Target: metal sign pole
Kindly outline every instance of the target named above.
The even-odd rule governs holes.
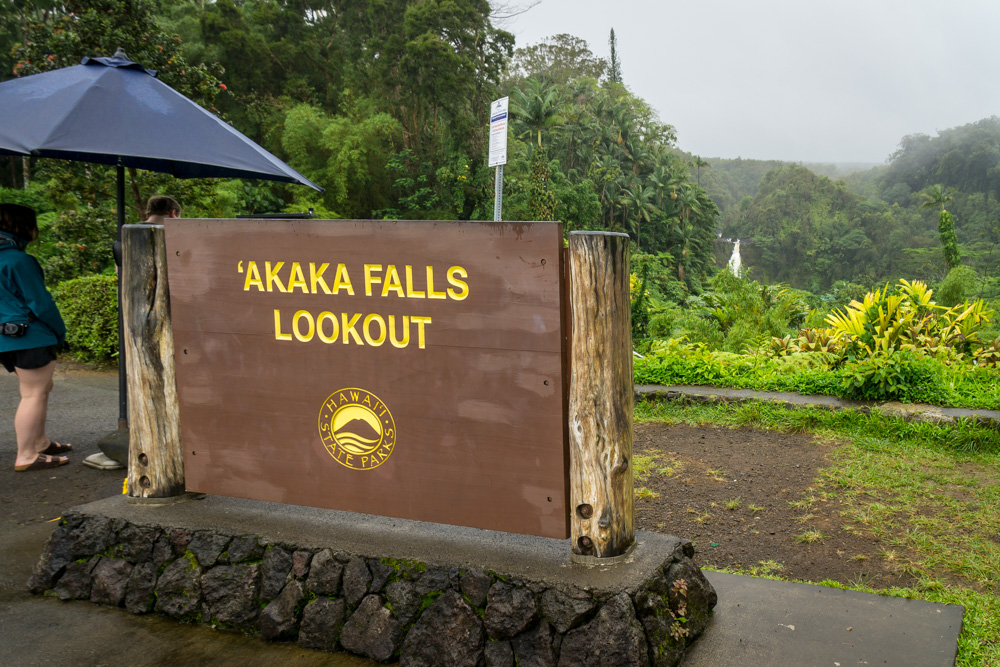
[[[502,163],[496,167],[495,188],[494,219],[494,221],[501,222],[502,198],[503,168]]]
[[[508,97],[504,97],[492,102],[490,116],[490,137],[488,166],[496,166],[495,185],[494,222],[501,222],[502,203],[503,167],[507,160]]]

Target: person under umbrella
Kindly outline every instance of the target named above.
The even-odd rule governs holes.
[[[181,213],[181,208],[179,203],[171,197],[163,195],[156,195],[148,199],[145,207],[146,211],[146,218],[145,222],[148,224],[163,224],[164,220],[179,218]],[[113,244],[113,253],[116,275],[122,263],[122,242],[117,240]]]
[[[162,195],[152,196],[147,202],[146,207],[146,224],[162,224],[167,219],[180,217],[181,213],[181,208],[177,201],[170,197]]]
[[[36,259],[24,251],[26,245],[38,237],[38,229],[35,213],[31,208],[14,204],[0,204],[0,362],[10,372],[16,373],[19,381],[20,399],[14,421],[17,443],[16,472],[51,468],[70,462],[65,455],[73,446],[51,441],[46,434],[45,426],[48,402],[56,360],[56,348],[65,341],[66,328],[55,302],[45,286],[41,267]]]

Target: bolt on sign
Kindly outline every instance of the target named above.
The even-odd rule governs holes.
[[[568,537],[567,435],[564,396],[561,223],[503,222],[180,220],[165,225],[181,436],[187,490],[560,538]]]

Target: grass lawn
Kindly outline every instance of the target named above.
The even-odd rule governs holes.
[[[948,425],[909,423],[874,412],[832,411],[813,408],[789,409],[760,401],[732,405],[643,400],[636,405],[636,421],[658,421],[811,433],[836,443],[830,465],[822,470],[815,487],[820,497],[836,498],[842,504],[843,529],[878,538],[881,551],[875,556],[919,581],[914,587],[873,590],[860,581],[847,584],[824,580],[817,583],[867,592],[963,605],[966,612],[959,644],[958,665],[1000,665],[1000,430],[966,421]],[[778,567],[741,573],[773,576]]]

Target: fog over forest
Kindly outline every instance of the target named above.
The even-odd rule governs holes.
[[[970,295],[996,293],[1000,146],[996,119],[991,112],[929,132],[889,135],[885,123],[843,107],[886,62],[896,67],[880,84],[899,98],[891,105],[871,96],[871,112],[915,107],[968,114],[992,101],[964,102],[965,86],[937,93],[922,85],[925,104],[917,105],[904,93],[916,68],[935,53],[979,55],[979,21],[970,21],[969,38],[914,51],[912,42],[927,22],[904,16],[879,44],[861,40],[892,18],[881,9],[839,5],[822,14],[780,1],[753,8],[722,2],[714,16],[679,7],[666,33],[648,34],[645,22],[628,21],[636,7],[626,0],[615,19],[553,0],[505,5],[472,0],[457,13],[446,3],[390,0],[382,12],[339,0],[303,7],[252,0],[203,3],[187,0],[98,0],[52,7],[12,5],[0,18],[0,77],[22,76],[76,64],[82,55],[107,54],[122,45],[131,58],[159,72],[160,79],[215,112],[326,190],[323,194],[289,186],[249,181],[178,181],[146,172],[129,173],[127,216],[139,220],[145,195],[168,189],[184,202],[186,214],[225,217],[241,213],[312,210],[323,218],[490,219],[494,171],[486,166],[486,109],[493,98],[510,96],[511,118],[503,213],[506,219],[559,219],[567,230],[603,229],[630,233],[637,258],[659,276],[661,297],[678,303],[704,292],[733,249],[718,237],[743,239],[743,266],[755,280],[784,283],[820,296],[842,283],[872,286],[904,277],[938,284],[959,267]],[[37,250],[52,282],[110,270],[103,230],[114,223],[111,171],[55,161],[0,159],[0,182],[43,212],[48,242]],[[876,153],[778,150],[778,135],[836,146],[887,146]],[[924,206],[930,200],[945,204],[953,227],[954,242],[943,242],[938,208]],[[686,25],[713,25],[712,39],[695,50]],[[667,66],[656,45],[685,53],[682,66]],[[959,3],[937,26],[971,15],[968,3]],[[840,30],[850,9],[859,10],[852,30]],[[741,25],[745,34],[730,43],[721,38]],[[701,141],[704,122],[720,144]],[[857,74],[859,53],[871,72]],[[550,33],[563,24],[581,32]],[[724,91],[730,98],[714,99],[710,91]],[[721,77],[719,53],[729,68]]]

